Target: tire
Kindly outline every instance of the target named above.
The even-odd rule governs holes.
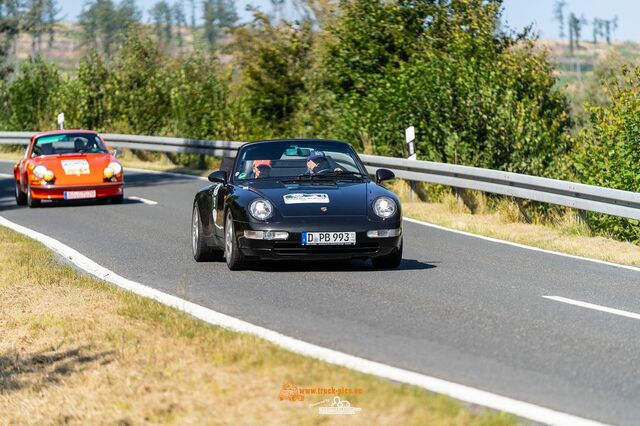
[[[115,196],[110,197],[110,200],[111,204],[123,204],[124,199],[124,195],[122,193],[121,195]]]
[[[192,213],[192,224],[191,228],[192,248],[193,257],[198,262],[202,262],[211,260],[215,257],[213,249],[208,246],[205,241],[203,230],[198,211],[197,205],[194,205]]]
[[[30,186],[28,186],[27,189],[27,196],[26,194],[27,200],[27,204],[29,208],[32,208],[39,207],[41,203],[40,200],[34,199],[33,200],[32,193]]]
[[[403,251],[403,242],[401,242],[400,247],[389,254],[384,256],[373,258],[371,259],[374,269],[395,269],[399,267],[401,263],[402,259]]]
[[[225,226],[224,255],[227,265],[230,270],[240,270],[247,266],[243,256],[239,250],[237,240],[235,237],[235,231],[231,212],[228,212],[226,217]]]
[[[15,194],[16,204],[19,206],[25,206],[27,203],[27,195],[21,190],[20,190],[18,181],[16,181],[15,186]]]

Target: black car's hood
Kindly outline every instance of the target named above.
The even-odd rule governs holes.
[[[292,183],[284,183],[272,180],[253,181],[248,187],[255,193],[271,201],[283,217],[318,215],[328,216],[347,215],[367,215],[367,182],[361,181],[342,181],[331,183],[310,183],[306,182]],[[322,212],[322,208],[326,208],[326,212]]]

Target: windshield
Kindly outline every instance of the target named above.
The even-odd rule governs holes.
[[[275,141],[264,143],[256,143],[245,146],[238,155],[233,175],[236,180],[248,180],[273,178],[282,179],[296,179],[313,178],[314,176],[337,177],[355,176],[365,178],[367,177],[366,171],[361,166],[353,149],[348,144],[326,141]]]
[[[35,142],[31,155],[32,157],[39,156],[67,154],[80,153],[108,153],[106,148],[98,136],[93,133],[71,133],[65,134],[45,135],[38,138]]]

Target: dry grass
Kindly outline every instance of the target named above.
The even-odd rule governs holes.
[[[403,212],[405,216],[450,228],[531,246],[625,265],[640,266],[640,247],[634,244],[592,234],[587,225],[580,221],[575,212],[568,210],[563,215],[543,222],[537,217],[529,218],[534,223],[527,223],[516,203],[506,197],[495,203],[490,203],[483,194],[475,192],[466,192],[465,197],[471,198],[465,204],[461,198],[447,192],[437,195],[437,202],[431,203],[411,200],[405,183],[395,181],[393,188],[403,199]],[[473,212],[466,205],[473,205]]]
[[[0,160],[19,161],[23,153],[15,151],[5,150],[0,150]]]
[[[68,266],[63,266],[41,245],[0,227],[0,402],[0,423],[5,424],[314,424],[334,424],[345,419],[321,415],[308,405],[325,398],[308,396],[305,402],[278,401],[277,395],[283,383],[290,382],[302,386],[350,387],[364,389],[364,394],[345,398],[363,411],[348,418],[350,424],[490,425],[515,423],[511,417],[482,410],[473,412],[452,399],[409,386],[396,384],[290,353],[260,339],[204,324],[176,311],[80,274]]]

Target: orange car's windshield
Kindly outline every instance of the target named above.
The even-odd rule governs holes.
[[[31,155],[32,157],[39,156],[68,154],[85,153],[108,153],[106,148],[98,136],[92,133],[70,133],[66,134],[61,133],[57,134],[40,136],[35,142]]]

